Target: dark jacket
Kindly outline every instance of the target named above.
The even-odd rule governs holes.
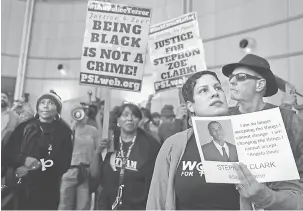
[[[138,210],[145,210],[147,198],[150,186],[151,179],[153,174],[154,165],[160,146],[159,142],[155,140],[152,136],[140,129],[138,129],[137,136],[131,152],[130,154],[129,161],[134,164],[131,168],[126,168],[123,181],[124,187],[122,199],[123,201],[122,205],[119,209]],[[119,166],[116,166],[117,170],[118,171],[114,171],[111,166],[110,161],[114,155],[116,163],[119,158],[116,153],[108,153],[101,167],[101,178],[93,178],[95,179],[99,179],[102,185],[103,189],[100,198],[100,207],[97,209],[104,210],[110,210],[112,205],[116,199],[119,183],[119,178],[120,170]]]
[[[69,169],[71,161],[73,148],[71,137],[71,131],[67,124],[61,119],[53,121],[52,123],[41,123],[38,119],[32,118],[20,124],[15,130],[11,136],[2,156],[2,165],[3,165],[9,168],[16,168],[24,165],[26,157],[32,157],[38,160],[53,160],[53,165],[44,171],[41,168],[30,172],[23,180],[22,185],[25,194],[22,198],[27,207],[21,207],[21,209],[57,209],[59,201],[61,176]]]
[[[206,144],[202,146],[203,155],[205,160],[210,161],[219,161],[224,162],[224,158],[220,153],[213,142],[212,140],[211,142]],[[229,149],[229,153],[228,158],[229,158],[229,162],[238,162],[238,158],[237,151],[235,145],[234,145],[227,142],[225,143],[227,144]]]
[[[183,131],[183,126],[182,128],[183,120],[177,119],[176,119],[172,122],[164,122],[160,124],[159,128],[158,133],[160,140],[161,143],[164,143],[165,140],[175,134],[179,132]]]

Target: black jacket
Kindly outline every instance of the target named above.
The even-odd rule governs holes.
[[[6,146],[2,155],[2,165],[9,167],[18,167],[24,165],[26,157],[33,157],[39,160],[43,158],[46,159],[50,159],[54,161],[54,165],[47,170],[54,176],[61,176],[69,169],[71,161],[73,147],[71,139],[72,132],[68,125],[61,119],[53,121],[47,128],[49,129],[43,131],[43,123],[36,119],[32,118],[18,125],[12,134]],[[52,146],[52,150],[49,155],[48,152],[49,144],[53,145]]]
[[[126,168],[123,182],[125,187],[124,186],[123,203],[120,209],[135,210],[145,210],[147,198],[148,195],[155,162],[160,146],[159,142],[153,138],[153,137],[142,130],[138,128],[137,136],[129,158],[130,168]],[[100,180],[103,188],[100,198],[100,207],[97,209],[104,210],[110,210],[113,203],[116,198],[119,184],[119,179],[120,169],[117,165],[117,171],[113,171],[110,165],[110,161],[111,153],[108,153],[101,167],[101,176]],[[116,165],[119,158],[117,154],[116,161]]]

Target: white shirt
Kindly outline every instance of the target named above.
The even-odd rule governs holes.
[[[224,147],[228,157],[229,159],[229,148],[227,144],[226,145],[226,141],[223,145],[224,146],[222,146],[215,141],[213,141],[213,142],[218,150],[219,150],[220,153],[223,157],[223,152],[222,147]]]

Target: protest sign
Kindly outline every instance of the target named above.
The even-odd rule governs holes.
[[[189,76],[198,71],[206,70],[206,65],[204,57],[204,51],[202,41],[199,34],[199,30],[196,13],[189,13],[174,19],[158,24],[151,26],[149,37],[149,53],[153,69],[156,73],[157,76],[154,85],[155,91],[158,92],[174,88],[183,84]]]
[[[238,162],[245,164],[257,181],[261,183],[266,182],[293,180],[300,179],[292,152],[281,114],[279,108],[275,108],[269,110],[233,116],[219,117],[193,117],[193,123],[194,131],[199,152],[203,166],[206,181],[212,183],[239,183],[239,179],[234,168],[233,163]]]
[[[122,5],[97,1],[89,1],[88,6],[86,26],[81,63],[80,84],[94,85],[139,92],[141,90],[143,73],[144,68],[151,14],[151,10],[149,9]]]

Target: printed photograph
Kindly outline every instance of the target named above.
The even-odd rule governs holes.
[[[237,151],[234,138],[231,120],[207,121],[200,120],[196,120],[197,129],[198,137],[196,137],[200,144],[202,148],[202,152],[203,154],[204,160],[208,161],[231,162],[238,162],[238,158]]]

